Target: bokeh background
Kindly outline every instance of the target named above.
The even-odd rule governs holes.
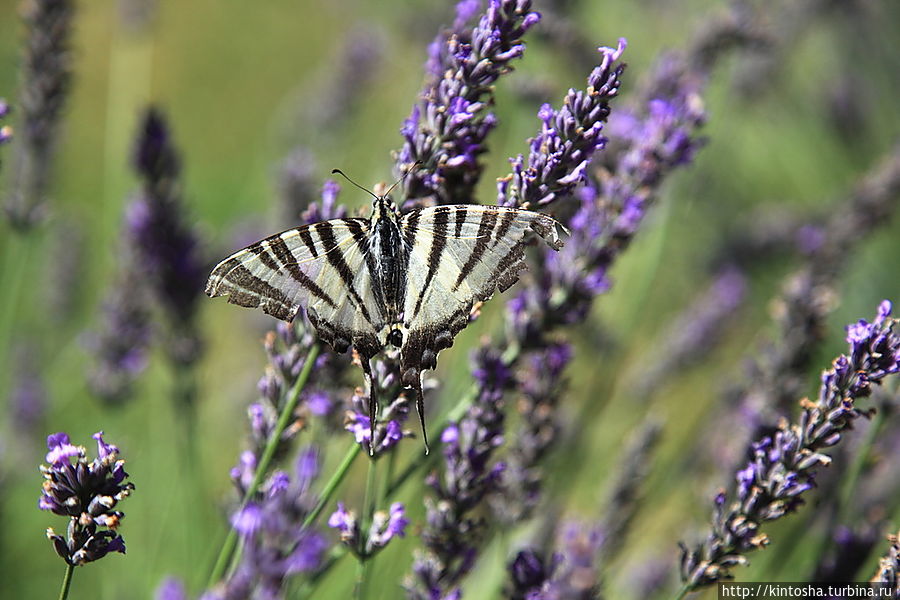
[[[393,178],[391,153],[402,141],[398,131],[421,86],[426,45],[454,13],[451,2],[266,1],[79,1],[72,40],[73,82],[61,130],[46,222],[25,237],[3,226],[4,282],[12,259],[25,267],[20,286],[4,285],[0,391],[11,403],[3,413],[0,491],[0,597],[45,598],[57,592],[64,566],[42,535],[47,526],[64,527],[61,518],[36,510],[46,434],[64,430],[79,444],[101,429],[120,447],[137,490],[122,506],[128,551],[76,570],[72,597],[148,597],[167,574],[182,578],[193,594],[201,590],[224,535],[234,496],[229,477],[246,433],[246,410],[266,360],[259,341],[273,320],[204,297],[199,318],[207,350],[198,368],[198,421],[193,458],[185,448],[171,398],[174,381],[163,356],[154,354],[130,401],[112,408],[90,394],[85,377],[93,361],[86,339],[102,319],[101,303],[119,264],[125,206],[138,186],[128,158],[141,113],[151,102],[166,113],[183,162],[183,195],[188,213],[203,235],[205,254],[215,260],[263,235],[286,227],[278,187],[284,160],[300,147],[315,156],[315,179],[323,183],[337,166],[365,185]],[[820,222],[848,202],[858,181],[896,149],[900,127],[900,4],[874,1],[788,0],[744,7],[758,16],[769,45],[731,52],[717,65],[705,94],[708,142],[691,165],[670,177],[645,225],[612,271],[613,289],[597,301],[589,326],[566,332],[577,348],[560,417],[570,428],[577,419],[577,443],[550,455],[544,508],[533,522],[491,538],[464,588],[470,598],[502,597],[505,562],[549,520],[597,521],[605,512],[627,441],[650,417],[662,426],[647,466],[635,515],[620,551],[601,566],[605,593],[611,598],[668,597],[677,586],[678,540],[697,541],[707,527],[713,494],[731,483],[716,448],[748,427],[727,393],[752,378],[752,365],[781,334],[778,318],[785,281],[805,261],[801,225]],[[493,203],[495,178],[508,173],[507,157],[526,151],[526,139],[537,131],[540,101],[558,102],[569,87],[582,87],[587,71],[573,56],[572,44],[614,45],[619,36],[629,39],[621,101],[633,94],[663,50],[688,50],[702,28],[725,5],[710,1],[538,2],[534,6],[567,21],[578,37],[532,31],[525,56],[497,88],[498,129],[492,136],[478,202]],[[806,393],[815,393],[819,373],[843,348],[844,324],[872,316],[881,298],[900,300],[900,220],[887,219],[848,249],[848,263],[829,297],[824,339],[815,348]],[[834,532],[834,512],[816,509],[828,499],[813,490],[806,508],[766,528],[773,544],[736,573],[739,579],[802,581],[814,570]],[[843,526],[877,525],[878,530],[854,579],[868,579],[900,519],[895,422],[888,417],[862,468],[879,484],[853,490]],[[739,260],[744,288],[698,353],[665,373],[653,371],[672,351],[668,341],[746,238],[786,228],[774,250],[745,252]],[[441,389],[428,396],[436,415],[445,413],[470,380],[467,354],[502,322],[502,303],[495,301],[440,359]],[[417,545],[424,487],[416,480],[396,498],[408,504],[413,527],[376,559],[372,597],[395,598]],[[0,96],[16,104],[24,32],[19,2],[0,0]],[[319,583],[314,597],[349,597],[355,567],[349,557]],[[42,401],[24,422],[12,402],[24,378],[38,378]],[[360,459],[337,497],[360,502],[366,471]],[[326,443],[326,473],[352,442],[349,434],[336,434]],[[14,144],[0,148],[0,179],[8,189]],[[346,59],[356,44],[367,44],[365,69],[354,71]],[[351,207],[368,207],[367,196],[346,186],[340,199]],[[401,462],[422,452],[414,441],[400,446]],[[852,462],[836,462],[828,475],[840,477]]]

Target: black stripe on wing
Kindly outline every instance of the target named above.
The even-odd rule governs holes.
[[[321,239],[328,261],[337,272],[341,279],[355,307],[369,324],[373,325],[372,317],[365,303],[354,285],[354,275],[344,256],[344,252],[331,252],[337,245],[332,223],[327,221],[314,224],[313,229]],[[357,220],[347,220],[352,223],[351,232],[363,227]],[[360,248],[361,253],[364,248]]]

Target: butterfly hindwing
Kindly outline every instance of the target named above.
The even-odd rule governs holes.
[[[302,308],[306,310],[320,337],[341,352],[351,343],[369,347],[378,345],[376,336],[386,321],[380,306],[372,299],[370,271],[364,267],[369,221],[365,219],[349,218],[327,221],[285,231],[269,237],[234,254],[217,265],[208,279],[206,293],[210,296],[228,296],[228,302],[248,307],[259,307],[272,316],[289,322],[294,319]]]
[[[524,249],[530,233],[537,234],[556,250],[562,246],[555,220],[543,214],[511,208],[473,205],[445,205],[411,211],[401,218],[402,233],[410,249],[403,319],[405,338],[401,353],[405,383],[412,386],[422,369],[434,369],[438,352],[450,346],[455,335],[467,325],[473,304],[489,299],[496,290],[503,291],[518,280],[518,273],[525,268]]]

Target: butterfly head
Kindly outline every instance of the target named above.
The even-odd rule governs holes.
[[[373,200],[373,219],[390,218],[395,218],[399,217],[399,212],[390,195],[382,195],[380,196],[376,196]]]

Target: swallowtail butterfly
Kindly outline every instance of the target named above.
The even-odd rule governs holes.
[[[374,197],[371,218],[341,218],[290,229],[257,242],[220,262],[210,275],[205,292],[211,297],[227,296],[229,302],[246,307],[258,307],[274,317],[290,323],[304,308],[320,339],[342,354],[352,344],[359,354],[369,389],[369,417],[374,441],[376,394],[369,361],[389,344],[399,349],[403,385],[414,390],[427,454],[421,372],[435,368],[439,351],[451,346],[454,338],[468,323],[474,305],[511,286],[525,267],[523,249],[531,234],[537,234],[554,250],[562,248],[557,220],[543,214],[507,207],[475,205],[444,205],[399,212],[388,194],[377,195],[362,188]]]

